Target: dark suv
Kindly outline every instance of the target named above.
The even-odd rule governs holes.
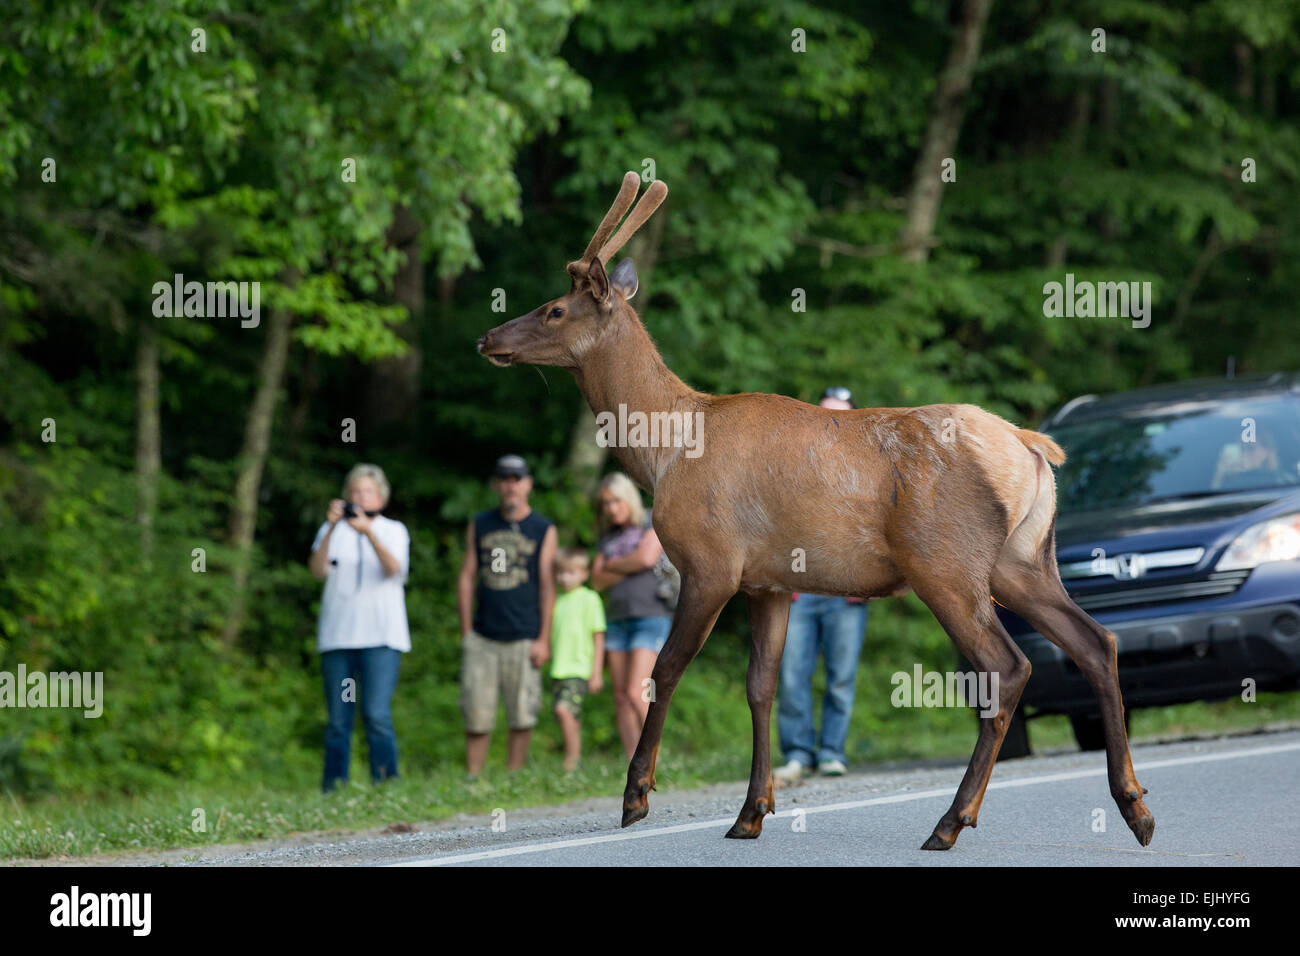
[[[1300,377],[1279,374],[1268,377],[1196,381],[1107,396],[1082,396],[1067,403],[1040,426],[1067,451],[1068,460],[1058,471],[1057,557],[1063,583],[1078,605],[1117,635],[1120,679],[1126,710],[1191,701],[1223,699],[1241,694],[1248,677],[1259,690],[1295,688],[1300,680]],[[1034,670],[1003,748],[1005,757],[1029,752],[1025,718],[1048,714],[1068,714],[1081,749],[1101,749],[1104,745],[1095,695],[1076,664],[1016,615],[999,608],[1004,625],[1028,657]]]

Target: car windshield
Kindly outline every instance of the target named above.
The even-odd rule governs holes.
[[[1209,401],[1200,400],[1117,413],[1113,416],[1063,425],[1049,432],[1068,454],[1058,474],[1058,504],[1061,511],[1082,511],[1285,486],[1300,486],[1300,399],[1290,396]]]

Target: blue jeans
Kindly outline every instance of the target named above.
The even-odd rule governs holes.
[[[845,747],[852,710],[857,669],[869,611],[865,603],[850,604],[842,598],[801,593],[791,606],[787,636],[781,667],[778,724],[781,749],[787,760],[795,760],[807,767],[833,760],[846,762]],[[812,680],[819,652],[825,656],[827,677],[822,709],[822,730],[819,742],[815,731],[812,692]]]
[[[655,616],[649,617],[607,620],[605,651],[610,652],[628,652],[639,649],[650,650],[656,654],[660,653],[669,634],[673,620],[671,616]]]
[[[371,778],[376,783],[398,775],[396,737],[391,715],[391,701],[397,682],[401,652],[388,646],[322,652],[321,659],[328,718],[325,734],[325,760],[322,789],[326,793],[348,778],[351,739],[356,707],[354,701],[359,698],[369,750]],[[344,700],[344,680],[354,678],[355,685]]]

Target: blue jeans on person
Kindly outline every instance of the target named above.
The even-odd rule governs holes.
[[[849,603],[843,598],[801,593],[791,606],[785,647],[781,665],[778,726],[781,749],[787,761],[795,760],[809,768],[833,760],[847,763],[845,749],[852,710],[857,669],[868,616],[866,603]],[[822,709],[822,730],[819,742],[815,731],[812,681],[819,653],[825,656],[827,677]]]
[[[376,783],[398,775],[396,738],[391,713],[391,702],[399,672],[401,651],[382,646],[328,651],[321,654],[328,721],[325,733],[325,758],[322,791],[327,792],[348,779],[351,739],[356,707],[354,701],[359,699],[368,744],[371,778]],[[355,689],[344,698],[344,682],[348,677],[355,680]]]
[[[648,617],[607,620],[605,651],[610,652],[629,652],[635,650],[650,650],[656,654],[660,653],[669,635],[673,618],[669,616],[653,616]]]

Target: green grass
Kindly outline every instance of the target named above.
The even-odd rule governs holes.
[[[514,774],[490,767],[476,782],[466,781],[463,766],[404,776],[379,786],[355,781],[331,794],[239,784],[209,789],[186,788],[134,797],[53,799],[27,805],[11,799],[0,826],[0,859],[76,856],[114,851],[203,847],[289,836],[293,833],[347,831],[396,823],[448,819],[460,813],[478,817],[487,826],[495,809],[505,810],[506,825],[513,810],[592,797],[607,797],[612,819],[624,786],[626,763],[621,759],[586,760],[574,774],[563,773],[560,753],[533,754],[529,767]],[[660,789],[682,789],[747,775],[748,754],[719,755],[710,759],[662,760],[658,776]],[[198,808],[204,810],[206,832],[192,830]]]

